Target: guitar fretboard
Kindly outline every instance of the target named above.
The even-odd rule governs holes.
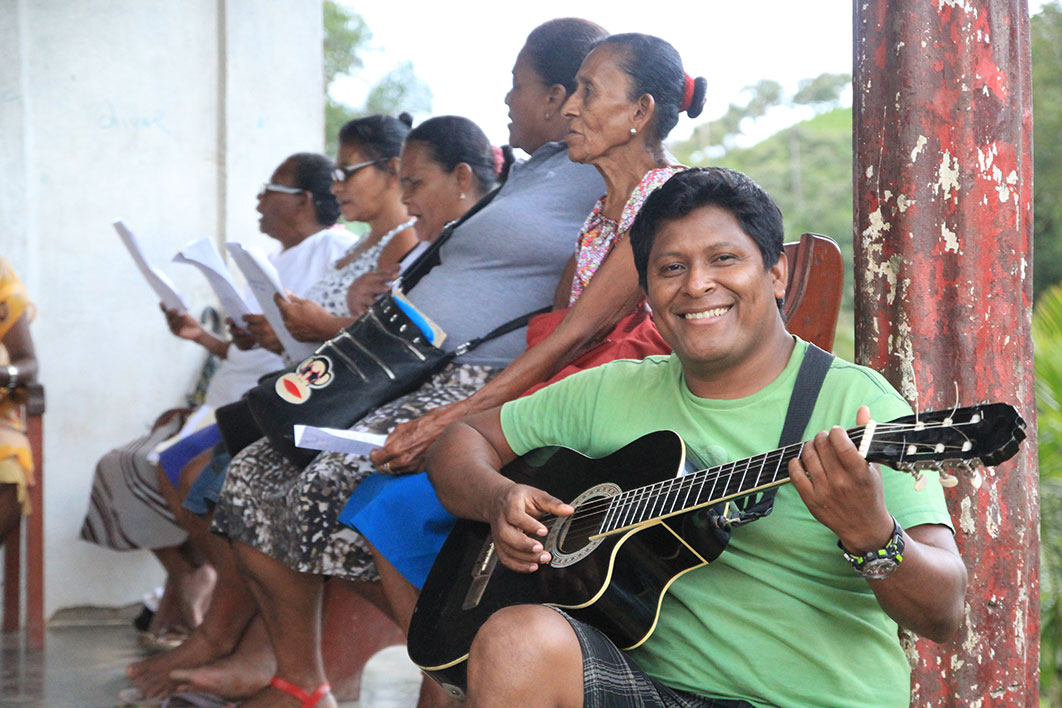
[[[661,518],[745,495],[789,481],[788,463],[802,454],[805,443],[801,442],[762,454],[626,491],[609,498],[606,508],[589,508],[584,511],[602,517],[597,533],[604,535]],[[861,443],[865,427],[861,426],[845,431],[857,446]]]

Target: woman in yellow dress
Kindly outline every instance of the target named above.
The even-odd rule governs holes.
[[[29,323],[35,312],[25,290],[6,259],[0,256],[0,545],[19,522],[21,514],[31,512],[27,488],[33,484],[33,463],[21,415],[21,406],[17,392],[19,384],[34,380],[37,373],[37,364],[29,331]]]

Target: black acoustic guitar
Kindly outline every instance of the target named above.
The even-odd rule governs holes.
[[[560,447],[538,449],[507,465],[502,472],[510,478],[545,490],[575,507],[573,516],[542,518],[549,531],[543,544],[553,559],[533,573],[515,573],[497,562],[489,524],[460,519],[444,544],[422,590],[409,630],[408,651],[412,661],[456,696],[463,696],[469,647],[478,629],[499,608],[521,604],[551,604],[606,633],[621,649],[636,648],[652,634],[663,593],[680,575],[713,561],[723,550],[730,536],[718,517],[723,503],[789,482],[787,463],[800,455],[804,442],[709,469],[686,472],[685,445],[679,436],[669,430],[647,434],[604,458],[593,459]],[[961,465],[974,474],[974,485],[981,484],[976,466],[993,466],[1013,457],[1025,435],[1025,423],[1012,406],[998,403],[904,417],[887,423],[872,423],[845,431],[866,459],[913,473],[919,487],[926,469],[936,470],[947,487],[958,482],[944,467]]]

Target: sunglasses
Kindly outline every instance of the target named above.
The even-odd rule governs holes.
[[[351,165],[343,166],[339,166],[333,170],[332,175],[334,182],[343,182],[348,178],[358,171],[366,167],[379,164],[387,161],[384,159],[377,159]]]
[[[258,193],[258,197],[261,198],[265,196],[267,192],[275,192],[289,194],[300,194],[306,191],[304,189],[271,183],[263,183]]]

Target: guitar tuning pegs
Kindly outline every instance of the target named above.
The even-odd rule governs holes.
[[[983,479],[978,469],[974,469],[972,475],[971,482],[975,490],[979,490],[983,483]]]
[[[958,483],[958,478],[942,469],[938,470],[941,485],[946,488],[950,488],[955,487]]]
[[[921,491],[925,489],[927,483],[926,478],[923,472],[919,471],[914,473],[915,483],[913,488],[917,491]]]

